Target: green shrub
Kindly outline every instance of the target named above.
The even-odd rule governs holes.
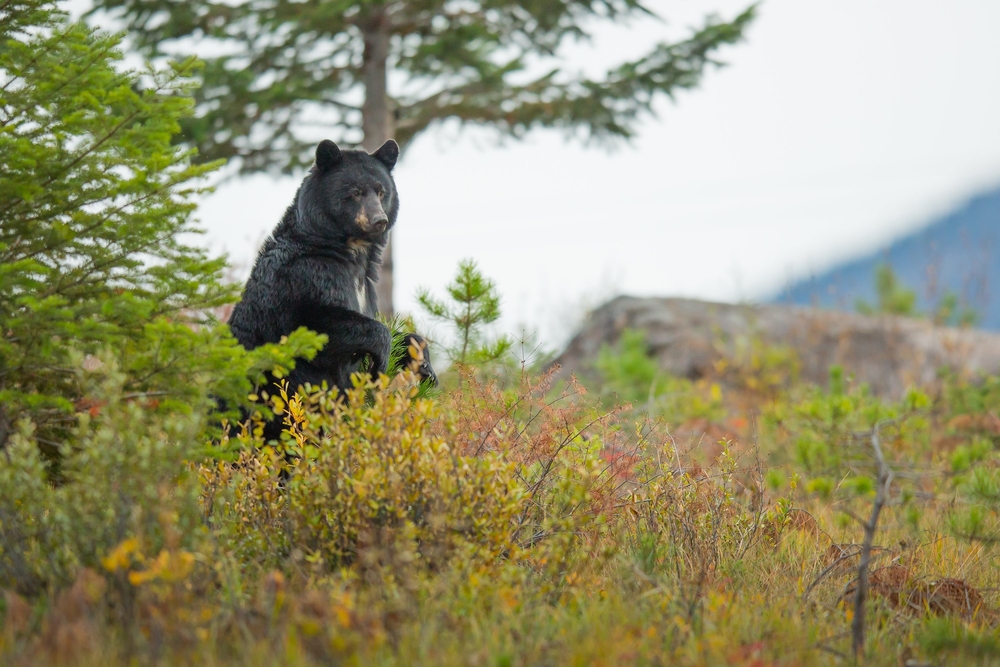
[[[34,439],[52,459],[71,440],[80,410],[93,408],[95,397],[87,395],[79,371],[112,359],[123,380],[122,394],[147,400],[147,407],[165,414],[188,413],[204,406],[208,391],[232,408],[245,403],[252,377],[275,365],[290,366],[292,354],[309,354],[320,342],[302,331],[293,337],[293,351],[273,346],[249,356],[210,314],[210,309],[236,300],[236,287],[223,282],[224,259],[210,259],[204,250],[183,240],[197,230],[190,218],[201,179],[219,164],[191,166],[191,153],[172,144],[181,120],[192,112],[191,77],[198,65],[192,58],[163,70],[132,71],[121,65],[120,37],[92,31],[79,23],[70,23],[45,0],[24,0],[0,7],[0,164],[4,165],[0,186],[0,422],[0,448],[24,418],[34,423]]]
[[[874,305],[864,300],[857,300],[855,306],[858,312],[866,315],[885,314],[913,317],[929,317],[936,325],[957,326],[967,327],[975,325],[979,319],[979,314],[956,294],[950,291],[943,294],[929,315],[923,314],[917,307],[917,292],[899,281],[891,265],[883,263],[876,268],[875,281],[876,301]]]
[[[102,408],[93,415],[84,412],[71,432],[74,445],[61,448],[60,484],[50,484],[31,422],[23,421],[0,457],[0,575],[0,586],[31,595],[73,582],[80,568],[102,569],[101,560],[125,539],[137,538],[149,554],[158,552],[165,545],[164,521],[174,526],[184,545],[189,548],[202,539],[197,479],[187,464],[203,448],[199,441],[203,421],[196,413],[163,415],[157,410],[150,410],[144,401],[124,398],[125,375],[113,369],[110,358],[101,373],[80,372],[79,382]]]
[[[603,400],[613,402],[626,402],[650,416],[662,418],[675,425],[690,419],[716,420],[722,418],[722,391],[719,385],[706,380],[696,382],[674,376],[660,369],[658,361],[650,355],[644,331],[626,329],[615,347],[604,344],[594,365],[601,378],[600,389]]]
[[[617,396],[620,400],[642,404],[653,400],[663,393],[668,380],[660,369],[656,361],[649,353],[645,331],[625,330],[622,334],[615,349],[604,343],[594,365],[603,378],[602,389],[607,394]]]

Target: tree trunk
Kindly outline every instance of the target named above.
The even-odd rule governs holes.
[[[389,21],[382,7],[376,7],[364,27],[364,48],[362,69],[365,98],[362,109],[363,148],[372,153],[393,135],[393,124],[389,106],[386,72],[390,41]],[[393,277],[392,242],[391,237],[383,253],[379,278],[376,288],[379,310],[386,315],[393,315]]]

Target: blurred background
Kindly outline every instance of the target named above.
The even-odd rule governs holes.
[[[898,276],[930,304],[948,290],[979,311],[981,325],[999,328],[1000,208],[1000,4],[992,0],[927,0],[835,1],[766,0],[740,43],[722,48],[717,54],[728,66],[707,71],[698,87],[655,102],[655,116],[639,121],[634,138],[612,150],[569,140],[558,130],[535,130],[522,140],[498,139],[496,132],[447,121],[415,138],[394,172],[402,204],[394,241],[396,310],[416,312],[415,293],[420,286],[441,292],[461,258],[474,258],[504,296],[502,330],[535,332],[548,348],[563,345],[588,310],[616,294],[683,296],[732,302],[777,300],[852,308],[858,298],[872,298],[877,264],[890,259]],[[198,214],[207,232],[203,242],[229,255],[241,279],[248,271],[258,247],[292,199],[303,174],[234,176],[203,198]],[[560,67],[597,75],[621,60],[639,57],[661,39],[682,39],[710,13],[728,20],[747,7],[746,0],[657,0],[648,6],[665,19],[594,23],[594,40],[560,51]]]

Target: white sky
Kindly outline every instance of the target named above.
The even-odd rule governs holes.
[[[644,122],[633,144],[612,153],[565,142],[559,132],[538,132],[525,141],[498,145],[490,132],[445,127],[422,135],[394,172],[401,199],[395,246],[397,310],[414,310],[418,285],[441,292],[462,257],[475,258],[504,296],[505,330],[537,330],[550,346],[563,342],[585,310],[615,293],[688,296],[725,300],[764,298],[787,282],[879,245],[930,220],[980,189],[1000,184],[1000,0],[765,0],[746,41],[723,52],[730,67],[709,73],[701,88],[659,105],[659,117]],[[249,265],[259,244],[291,201],[299,180],[259,176],[228,182],[204,199],[199,213],[211,248],[228,252],[233,263]],[[565,65],[593,72],[644,52],[665,35],[677,36],[713,10],[729,18],[745,6],[746,0],[660,0],[652,5],[668,20],[600,30],[592,46],[573,50]]]

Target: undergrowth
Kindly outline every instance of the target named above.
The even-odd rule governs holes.
[[[191,414],[169,417],[121,397],[122,378],[106,364],[89,382],[103,409],[79,415],[77,446],[65,452],[59,484],[52,484],[28,423],[11,439],[0,469],[0,585],[5,589],[0,654],[7,664],[328,664],[832,664],[848,660],[865,513],[871,509],[876,474],[857,434],[885,421],[883,441],[898,478],[871,547],[864,658],[870,664],[906,664],[958,655],[987,664],[996,659],[996,571],[989,545],[952,528],[969,525],[969,507],[979,507],[978,536],[996,534],[981,498],[996,468],[995,382],[972,386],[954,382],[933,396],[912,394],[899,404],[886,403],[835,375],[828,390],[794,386],[722,443],[671,436],[670,425],[626,404],[610,410],[578,384],[557,382],[552,372],[516,370],[484,380],[473,369],[453,368],[463,378],[435,397],[422,397],[410,372],[375,382],[362,379],[346,394],[283,395],[286,431],[281,442],[263,443],[251,428],[235,429],[207,447]],[[715,420],[731,419],[723,393]],[[688,385],[689,396],[712,388]]]

